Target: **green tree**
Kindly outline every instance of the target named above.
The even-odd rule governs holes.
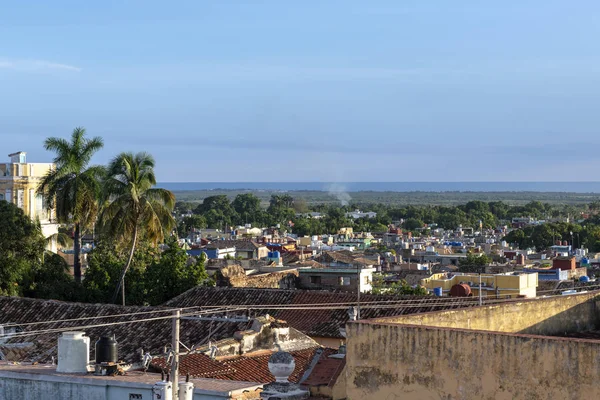
[[[0,295],[7,295],[11,296],[23,294],[23,282],[41,262],[42,255],[44,251],[45,241],[38,223],[33,222],[18,206],[0,199]]]
[[[423,227],[425,223],[421,220],[414,218],[408,218],[404,223],[404,228],[410,231],[414,231],[415,230]]]
[[[25,294],[28,297],[59,300],[64,301],[76,301],[80,300],[81,292],[81,286],[75,283],[73,278],[69,273],[69,266],[65,259],[59,255],[48,252],[44,260],[43,264],[35,267],[32,274],[32,281],[28,284],[28,288]]]
[[[88,267],[82,285],[85,290],[79,300],[96,303],[101,302],[106,303],[111,301],[115,286],[119,283],[124,264],[128,261],[128,250],[117,246],[115,242],[106,240],[100,240],[96,247],[88,255]],[[144,240],[140,240],[137,245],[130,267],[125,277],[125,284],[128,289],[127,304],[134,305],[146,305],[146,296],[145,273],[147,268],[159,258],[156,247]]]
[[[99,136],[88,140],[85,136],[85,128],[77,127],[72,133],[70,142],[62,138],[51,137],[46,139],[44,145],[45,149],[57,153],[53,161],[57,168],[49,170],[40,183],[37,191],[44,196],[48,209],[55,209],[58,222],[74,224],[74,278],[77,283],[81,283],[81,262],[80,258],[82,230],[94,223],[98,209],[97,199],[99,194],[100,180],[104,172],[103,166],[90,166],[92,156],[103,147],[103,140]]]
[[[239,217],[237,222],[241,225],[247,223],[257,223],[259,224],[263,222],[263,211],[261,207],[261,203],[259,198],[253,194],[249,193],[244,194],[238,194],[233,201],[232,204],[233,209],[235,210]]]
[[[149,266],[146,271],[145,278],[147,293],[146,298],[150,305],[159,305],[176,296],[198,285],[213,285],[206,272],[204,265],[206,259],[204,254],[194,260],[189,257],[186,251],[181,248],[174,239],[170,239],[167,244],[167,248],[162,253],[159,260]]]
[[[400,295],[428,295],[427,289],[419,285],[413,287],[408,284],[405,280],[401,280],[396,282],[390,282],[386,283],[383,274],[373,274],[372,289],[371,293],[379,295],[381,294]]]
[[[206,218],[208,227],[213,228],[222,228],[225,226],[231,226],[238,218],[237,214],[228,199],[226,195],[207,196],[203,201],[203,203],[199,204],[194,211],[194,213],[204,216]]]
[[[286,224],[295,217],[295,212],[293,208],[294,200],[290,195],[272,195],[269,203],[269,207],[267,208],[267,212],[270,217],[270,223],[274,225],[277,224]]]
[[[205,217],[201,215],[194,215],[182,218],[179,222],[177,226],[178,235],[181,237],[185,237],[189,234],[191,229],[202,229],[207,227],[207,222]]]
[[[485,254],[477,254],[469,253],[465,259],[459,261],[459,266],[458,270],[461,272],[483,272],[483,268],[493,261]]]
[[[130,241],[130,248],[128,260],[122,270],[121,277],[117,283],[113,297],[112,302],[116,300],[119,289],[122,289],[122,304],[125,305],[125,276],[133,258],[137,242],[140,235],[155,244],[163,242],[165,237],[175,226],[175,222],[171,214],[175,203],[175,197],[172,192],[159,188],[155,188],[156,182],[154,171],[155,162],[152,156],[144,152],[135,154],[131,153],[122,153],[113,159],[108,167],[107,176],[104,182],[103,193],[106,204],[101,215],[101,228],[105,233],[123,243]]]

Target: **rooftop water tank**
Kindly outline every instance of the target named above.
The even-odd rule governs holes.
[[[450,290],[450,296],[455,297],[467,297],[471,295],[471,289],[469,285],[464,283],[460,283],[462,284],[457,284],[452,286]]]
[[[589,277],[587,276],[581,276],[579,279],[580,282],[582,282],[586,283],[590,281]]]
[[[118,360],[118,344],[114,337],[102,336],[95,344],[96,364],[107,363],[116,363]]]
[[[277,258],[276,259],[280,258],[280,252],[278,251],[274,251],[273,254],[273,258]]]
[[[160,381],[155,384],[152,389],[152,393],[153,395],[152,400],[158,400],[173,399],[173,386],[172,382],[168,381]]]
[[[85,336],[85,332],[73,331],[75,332],[63,332],[61,336],[58,340],[58,363],[56,371],[63,373],[87,373],[87,366],[89,362],[89,354],[90,338]]]

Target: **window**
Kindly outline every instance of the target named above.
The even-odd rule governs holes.
[[[130,393],[129,396],[129,400],[134,400],[143,399],[143,398],[142,394],[138,394]]]
[[[17,193],[17,206],[21,208],[25,207],[24,206],[24,191],[22,190],[18,190]]]
[[[367,285],[370,283],[369,276],[365,276],[364,279],[364,284]]]
[[[350,277],[345,277],[341,276],[343,277],[339,277],[339,282],[340,286],[349,286],[350,284]]]
[[[321,276],[310,276],[310,283],[313,284],[321,284]]]
[[[0,200],[4,200],[4,194],[1,194],[0,192]]]

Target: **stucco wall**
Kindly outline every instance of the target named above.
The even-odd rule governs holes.
[[[3,371],[0,375],[0,400],[128,400],[139,397],[130,397],[131,394],[142,395],[141,400],[152,400],[152,384],[145,384],[116,381],[107,384],[86,380],[84,376],[63,377],[47,376],[36,374],[18,373]],[[225,392],[212,392],[200,389],[196,389],[194,393],[194,400],[250,399],[258,397],[256,391],[236,391],[230,396]]]
[[[142,400],[151,400],[152,396],[151,387],[143,388],[133,388],[113,387],[93,385],[87,385],[76,382],[61,382],[41,380],[15,379],[3,377],[0,383],[0,400],[44,400],[48,399],[67,400],[83,399],[90,400],[119,400],[124,399],[129,400],[129,394],[142,394]]]
[[[555,335],[567,332],[589,330],[595,329],[599,325],[600,293],[596,292],[589,292],[580,294],[547,298],[532,299],[464,309],[399,316],[370,320],[386,323],[390,322],[413,325],[422,325],[463,329],[483,330],[512,333],[522,333],[544,335]]]
[[[347,391],[348,399],[457,400],[477,399],[482,400],[505,400],[522,399],[533,400],[600,399],[600,342],[584,340],[473,331],[375,323],[368,321],[347,324]]]

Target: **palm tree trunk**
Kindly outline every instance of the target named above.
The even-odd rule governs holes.
[[[114,293],[112,299],[111,303],[115,303],[119,290],[122,289],[122,305],[125,306],[125,283],[124,281],[126,273],[132,261],[134,254],[137,240],[138,232],[138,228],[136,225],[134,232],[130,254],[127,262],[124,268],[116,288]]]
[[[81,254],[81,239],[80,224],[76,222],[75,226],[74,239],[74,278],[76,283],[81,283],[82,274],[81,265],[80,252]]]

